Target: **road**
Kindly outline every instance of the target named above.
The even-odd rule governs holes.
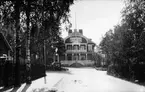
[[[118,78],[113,77],[106,74],[106,71],[99,71],[93,68],[69,68],[69,73],[62,78],[55,86],[54,84],[54,88],[57,89],[57,92],[145,92],[145,87],[143,86],[138,85],[127,81],[122,80]]]

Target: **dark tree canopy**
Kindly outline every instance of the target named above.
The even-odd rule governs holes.
[[[27,6],[29,1],[30,5],[30,17],[29,15],[30,21],[31,39],[35,39],[36,40],[32,41],[32,44],[35,44],[41,42],[45,39],[47,39],[49,45],[52,41],[54,41],[59,40],[55,38],[59,38],[61,33],[60,30],[60,25],[63,23],[68,21],[69,9],[69,7],[72,3],[73,5],[73,0],[20,0],[20,39],[23,43],[26,37],[25,35],[27,30],[27,26],[26,21],[27,23],[26,11],[28,11]],[[15,5],[17,0],[1,0],[0,3],[0,15],[1,23],[0,27],[2,28],[1,31],[1,32],[5,33],[6,37],[8,34],[8,40],[9,38],[13,38],[13,41],[10,41],[11,39],[8,41],[14,43],[14,41],[16,17]]]
[[[144,55],[145,57],[145,44],[144,46],[145,40],[144,42],[145,36],[144,37],[145,27],[145,10],[144,6],[145,6],[144,0],[127,0],[126,3],[126,5],[122,12],[122,20],[120,25],[116,25],[112,31],[112,33],[110,34],[105,35],[105,36],[101,42],[100,45],[102,49],[102,53],[103,53],[106,55],[107,61],[109,65],[110,69],[108,72],[117,76],[129,79],[134,79],[143,80],[145,81],[143,78],[145,69],[145,60]],[[143,71],[138,71],[141,69]],[[139,76],[143,75],[142,76],[142,77]]]

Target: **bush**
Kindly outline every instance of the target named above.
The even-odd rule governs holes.
[[[136,80],[139,80],[139,82],[145,82],[145,64],[135,64],[133,68],[134,71],[134,75]]]
[[[127,66],[115,65],[111,64],[113,65],[109,65],[108,67],[107,74],[112,75],[116,77],[126,78],[129,74],[128,71]]]

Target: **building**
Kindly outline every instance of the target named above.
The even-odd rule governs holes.
[[[74,31],[70,30],[68,32],[68,36],[65,38],[64,39],[66,52],[64,58],[65,56],[64,60],[61,60],[61,64],[65,66],[90,66],[94,65],[93,54],[95,54],[94,50],[95,44],[92,40],[88,38],[83,35],[83,31],[82,29],[76,30],[78,29],[74,29]]]

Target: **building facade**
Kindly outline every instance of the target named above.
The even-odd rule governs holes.
[[[61,61],[62,66],[63,65],[70,66],[90,66],[94,65],[93,56],[93,54],[95,54],[94,50],[95,44],[92,40],[88,38],[83,35],[83,31],[82,29],[76,30],[78,29],[74,29],[74,31],[70,30],[68,32],[68,36],[64,39],[66,52],[64,56],[65,57],[64,60]]]

